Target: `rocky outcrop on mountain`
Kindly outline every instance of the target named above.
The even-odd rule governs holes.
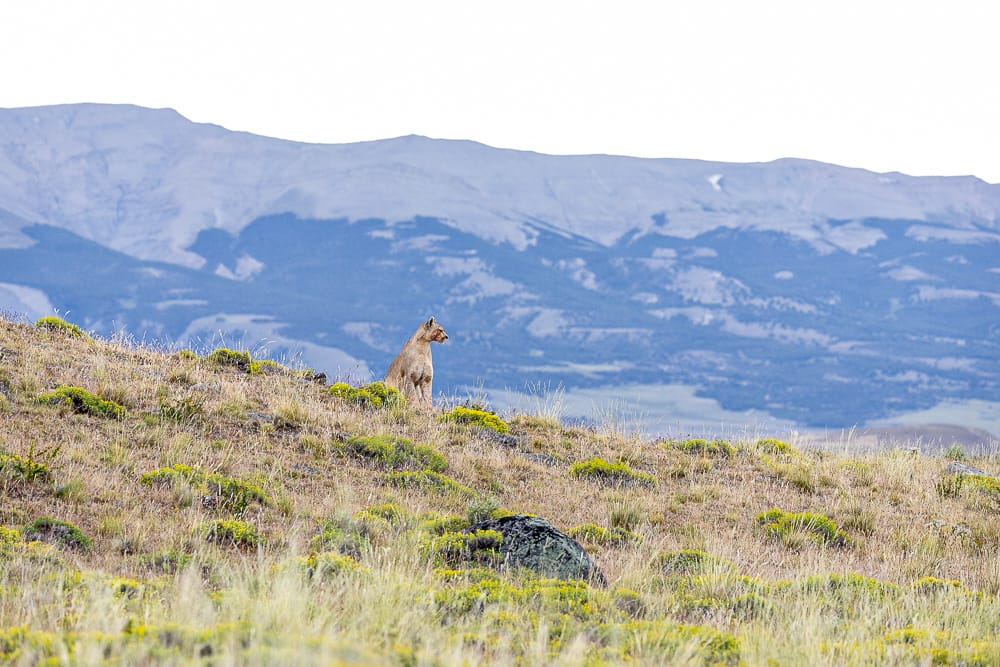
[[[524,567],[547,577],[569,580],[581,579],[602,585],[607,583],[603,573],[577,541],[557,529],[545,519],[528,515],[519,514],[481,522],[469,527],[466,532],[474,532],[482,530],[495,530],[503,535],[501,549],[506,567]]]

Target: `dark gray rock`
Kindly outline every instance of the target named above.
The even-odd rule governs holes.
[[[0,375],[0,395],[9,401],[14,403],[14,392],[10,382],[4,375]]]
[[[520,452],[523,456],[529,460],[549,466],[554,466],[560,463],[558,459],[550,454],[546,454],[530,452]]]
[[[523,443],[524,437],[511,434],[499,433],[491,429],[477,426],[472,429],[473,433],[482,439],[507,447],[514,448],[520,447]]]
[[[947,466],[946,471],[952,474],[959,474],[981,476],[996,478],[996,475],[980,468],[962,463],[957,461],[953,461]]]
[[[464,532],[473,532],[477,530],[495,530],[503,535],[501,550],[504,557],[504,565],[508,567],[522,567],[530,569],[544,576],[566,580],[583,580],[604,586],[607,582],[605,576],[579,543],[542,518],[519,514],[480,522],[468,528]]]

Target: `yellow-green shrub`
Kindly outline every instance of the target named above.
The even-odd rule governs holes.
[[[38,398],[38,402],[69,406],[74,412],[105,418],[120,420],[124,419],[126,415],[126,409],[121,405],[112,401],[103,399],[80,387],[61,385],[51,392],[41,394]]]
[[[656,480],[654,476],[648,473],[634,470],[624,462],[611,463],[601,458],[596,457],[589,460],[575,463],[569,469],[570,474],[577,477],[590,479],[611,485],[630,486],[641,486],[652,487],[656,485]]]
[[[509,425],[493,412],[481,409],[460,406],[456,406],[450,411],[441,415],[438,419],[443,422],[450,422],[475,426],[491,430],[500,434],[509,433]]]

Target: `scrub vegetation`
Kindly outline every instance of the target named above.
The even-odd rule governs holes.
[[[964,475],[947,471],[958,455],[921,456],[904,449],[873,454],[814,452],[797,440],[753,432],[724,438],[658,437],[561,424],[550,415],[502,415],[477,408],[436,415],[411,409],[378,384],[329,387],[294,371],[232,352],[167,354],[138,345],[74,335],[71,329],[0,321],[0,664],[594,665],[1000,665],[1000,486],[994,478],[969,471],[1000,472],[998,455],[962,455]],[[604,573],[607,584],[552,579],[504,566],[505,535],[475,526],[478,521],[512,514],[536,514],[577,539]],[[483,427],[510,437],[482,437]]]

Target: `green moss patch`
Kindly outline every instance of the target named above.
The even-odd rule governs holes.
[[[401,488],[420,488],[440,492],[468,496],[474,496],[475,492],[470,488],[445,475],[434,471],[426,470],[417,472],[406,471],[389,473],[384,478],[386,483]]]
[[[640,620],[626,623],[603,624],[599,626],[596,639],[599,644],[619,647],[621,651],[620,657],[625,660],[650,659],[671,661],[670,656],[684,657],[686,663],[692,655],[700,658],[696,664],[725,665],[740,665],[740,648],[738,640],[733,635],[704,626],[680,624],[656,620],[648,621]]]
[[[624,462],[611,463],[601,458],[594,458],[587,461],[577,462],[570,467],[569,473],[576,477],[594,480],[604,484],[620,486],[637,486],[652,487],[656,486],[656,478],[651,474],[634,470]]]
[[[54,316],[45,316],[36,321],[35,326],[74,337],[83,338],[89,338],[82,328],[61,318]]]
[[[188,484],[203,497],[214,498],[217,506],[239,514],[245,512],[252,502],[267,506],[273,505],[273,500],[256,485],[244,480],[215,473],[207,473],[182,464],[171,466],[144,473],[140,479],[141,483],[148,485],[157,484]]]
[[[481,615],[489,608],[500,609],[526,605],[531,616],[538,617],[543,615],[558,626],[593,617],[603,596],[595,592],[585,582],[529,577],[518,585],[505,581],[495,574],[491,577],[479,568],[460,569],[461,574],[454,578],[461,580],[468,576],[469,584],[439,591],[434,596],[437,609],[443,616]]]
[[[820,513],[809,512],[791,513],[775,508],[757,516],[756,521],[763,529],[766,536],[786,542],[795,534],[807,534],[816,544],[843,547],[850,545],[851,541],[850,537],[838,528],[836,523],[828,517]]]
[[[419,526],[420,530],[438,535],[448,532],[458,532],[472,525],[472,522],[465,516],[450,515],[445,516],[433,513],[423,517]]]
[[[354,455],[374,462],[386,469],[395,470],[407,469],[412,470],[428,470],[439,472],[446,470],[448,466],[446,458],[428,445],[416,445],[410,440],[404,437],[389,435],[377,435],[375,436],[350,438],[345,444],[346,450]]]
[[[786,442],[772,438],[764,438],[756,440],[755,447],[762,453],[777,455],[792,455],[798,453],[796,449]]]
[[[735,569],[731,562],[700,550],[686,549],[662,554],[658,558],[660,570],[665,574],[672,575],[680,575],[701,574],[709,572],[729,571]]]
[[[925,594],[929,594],[958,591],[964,588],[962,584],[959,580],[949,579],[943,579],[931,576],[925,576],[912,583],[913,590]]]
[[[372,524],[362,519],[345,516],[332,516],[321,522],[319,528],[319,532],[311,539],[310,548],[317,552],[333,552],[350,556],[356,559],[360,558],[365,549],[370,544],[369,533]]]
[[[491,430],[502,435],[510,432],[509,425],[492,411],[468,407],[457,406],[450,411],[441,415],[438,419],[443,422],[449,422],[474,426]]]
[[[290,369],[279,363],[270,359],[261,359],[254,362],[257,366],[255,372],[279,374],[290,373]]]
[[[397,389],[388,385],[381,381],[377,381],[357,387],[341,382],[331,385],[328,390],[329,394],[341,400],[368,408],[376,409],[402,407],[406,406],[406,399]]]
[[[0,526],[0,564],[5,558],[14,561],[42,563],[59,565],[59,559],[54,552],[59,543],[57,539],[50,542],[44,542],[37,539],[26,538],[18,529]]]
[[[642,536],[634,532],[618,527],[606,528],[593,523],[587,523],[566,530],[567,534],[575,539],[603,546],[622,546],[642,542]]]
[[[44,516],[36,519],[25,527],[23,533],[25,541],[43,541],[78,550],[89,550],[93,541],[72,523]]]
[[[247,522],[235,519],[218,519],[202,525],[199,531],[206,541],[222,545],[233,546],[240,548],[253,548],[261,544],[261,539],[255,526]]]
[[[354,518],[361,521],[372,520],[380,520],[390,524],[402,523],[406,515],[401,506],[395,503],[384,503],[376,505],[367,507],[360,510],[354,514]]]
[[[78,413],[91,415],[97,417],[119,420],[124,419],[127,413],[126,409],[118,403],[103,399],[80,387],[61,385],[51,392],[41,394],[38,398],[39,402],[66,406]]]
[[[221,366],[231,366],[249,374],[254,374],[260,372],[260,368],[259,364],[253,361],[248,351],[238,351],[227,348],[216,348],[205,358],[211,363]]]
[[[682,451],[686,453],[711,457],[726,458],[733,456],[735,449],[730,442],[722,440],[717,440],[709,441],[705,439],[697,438],[669,441],[665,443],[668,447]]]
[[[879,601],[891,595],[896,595],[899,591],[899,587],[894,584],[877,580],[854,573],[844,574],[820,574],[808,577],[791,585],[793,590],[804,591],[815,593],[831,594],[838,599],[847,600],[867,599],[873,601]]]
[[[336,552],[322,552],[310,554],[299,559],[299,565],[308,578],[328,578],[348,573],[354,573],[364,570],[359,562],[352,556]]]
[[[436,567],[456,567],[462,564],[471,563],[498,567],[503,561],[503,555],[500,550],[504,536],[499,531],[491,530],[477,530],[468,532],[446,532],[439,536],[425,539],[421,547],[424,555],[430,559]]]
[[[0,451],[0,476],[27,482],[51,480],[51,473],[48,464],[58,451],[59,447],[52,448],[37,453],[33,444],[27,456],[22,456],[17,454]]]

